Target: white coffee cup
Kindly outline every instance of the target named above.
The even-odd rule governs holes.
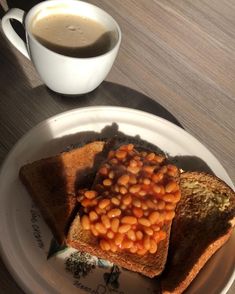
[[[121,40],[121,31],[116,21],[107,13],[103,10],[91,4],[76,0],[52,0],[40,3],[33,7],[26,15],[24,11],[16,8],[10,9],[2,19],[2,29],[6,36],[15,47],[23,54],[32,61],[43,82],[53,91],[63,94],[82,94],[90,92],[100,85],[109,72],[117,55]],[[85,58],[81,58],[66,56],[55,52],[41,44],[32,34],[30,25],[36,15],[40,17],[40,12],[43,16],[51,14],[64,13],[73,14],[89,18],[102,24],[108,31],[112,31],[115,39],[109,51],[103,54],[97,56]],[[20,38],[14,30],[10,22],[11,18],[17,20],[24,25],[26,34],[26,43]]]

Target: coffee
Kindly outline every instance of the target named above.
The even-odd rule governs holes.
[[[32,22],[31,29],[33,35],[40,43],[49,49],[60,54],[73,57],[79,57],[81,58],[98,56],[105,53],[111,49],[114,41],[113,33],[107,30],[104,25],[94,20],[82,16],[67,14],[53,14],[39,19]]]

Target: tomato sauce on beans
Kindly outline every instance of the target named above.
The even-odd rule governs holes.
[[[139,255],[152,254],[157,253],[158,243],[166,238],[165,224],[171,222],[175,215],[175,207],[181,196],[178,180],[179,178],[179,171],[177,167],[171,164],[167,164],[165,156],[154,153],[155,152],[137,151],[132,143],[127,145],[123,145],[117,149],[109,152],[108,159],[99,169],[94,186],[91,190],[82,190],[78,191],[78,198],[83,208],[83,214],[81,218],[81,225],[84,230],[90,230],[92,234],[98,238],[100,246],[102,250],[115,252],[123,250]]]

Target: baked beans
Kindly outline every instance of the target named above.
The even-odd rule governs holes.
[[[133,144],[121,145],[117,150],[113,150],[109,152],[107,162],[102,165],[97,173],[96,186],[90,190],[80,190],[77,198],[81,203],[84,213],[81,218],[81,225],[84,230],[90,230],[92,234],[98,238],[101,250],[115,252],[122,250],[128,251],[134,254],[143,255],[148,253],[153,254],[157,253],[158,243],[165,239],[167,235],[164,229],[164,225],[171,222],[175,215],[175,207],[181,196],[178,182],[179,176],[179,172],[177,167],[171,164],[166,164],[165,156],[145,151],[139,152],[135,150]]]

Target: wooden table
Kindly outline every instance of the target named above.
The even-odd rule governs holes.
[[[187,131],[193,135],[212,151],[226,169],[231,178],[235,182],[234,156],[235,152],[235,40],[235,0],[135,0],[124,1],[112,0],[90,1],[103,8],[117,20],[121,27],[123,34],[123,38],[120,52],[114,66],[107,79],[96,91],[83,97],[68,98],[57,95],[47,90],[40,80],[31,63],[9,44],[0,33],[0,145],[0,162],[2,162],[9,151],[20,137],[38,123],[47,118],[63,111],[82,106],[107,104],[128,106],[138,108],[155,113],[175,122],[173,115]],[[16,284],[0,260],[0,293],[23,293]],[[0,16],[10,7],[19,7],[28,10],[36,1],[9,1],[1,0]],[[235,293],[235,282],[228,293]],[[170,112],[164,110],[162,106]]]

